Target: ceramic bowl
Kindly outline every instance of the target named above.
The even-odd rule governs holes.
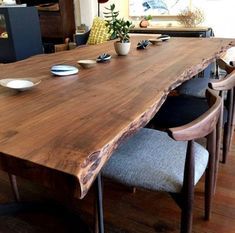
[[[34,87],[40,83],[41,81],[30,79],[1,79],[0,81],[0,85],[7,88],[19,91],[25,91],[30,89]]]
[[[162,41],[161,39],[157,39],[153,38],[154,39],[150,39],[148,40],[152,43],[151,44],[155,45],[159,45]]]
[[[92,68],[93,67],[97,64],[95,60],[79,60],[77,63],[82,67],[86,69]]]

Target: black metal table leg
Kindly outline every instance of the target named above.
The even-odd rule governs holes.
[[[101,174],[98,174],[97,178],[95,182],[96,188],[96,208],[98,224],[98,229],[99,233],[104,233],[104,224],[103,207],[103,200],[102,183],[102,179]]]

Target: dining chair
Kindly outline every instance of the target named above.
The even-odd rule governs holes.
[[[234,126],[233,128],[234,114],[235,109],[234,107],[235,101],[234,103],[235,97],[234,99],[235,90],[234,92],[235,84],[235,70],[222,79],[218,80],[214,80],[209,83],[209,87],[219,92],[221,98],[226,100],[224,103],[224,107],[222,108],[221,113],[219,128],[218,130],[221,131],[223,127],[223,131],[222,156],[222,163],[226,163],[232,139],[232,133]],[[218,141],[218,152],[219,154],[220,145],[220,141]],[[225,94],[227,95],[225,99]]]
[[[183,95],[177,96],[169,96],[161,108],[154,117],[151,121],[149,125],[156,128],[161,128],[176,127],[188,123],[196,118],[208,109],[206,98],[198,98],[193,96]],[[224,129],[223,135],[222,152],[222,162],[226,163],[229,150],[232,138],[232,131],[234,119],[234,91],[235,73],[234,68],[227,63],[223,59],[219,59],[217,63],[221,69],[225,70],[228,73],[223,78],[219,79],[211,79],[208,85],[213,89],[219,92],[222,97],[225,101],[223,110],[221,113],[221,118],[219,127],[217,135],[217,147],[218,159],[220,155],[220,143],[221,139],[220,136],[223,127]]]
[[[235,108],[233,107],[233,111],[232,112],[230,111],[231,116],[230,114],[224,116],[229,118],[227,122],[230,122],[231,132],[230,137],[226,140],[228,140],[227,150],[224,150],[222,162],[225,163],[226,163],[227,159],[227,155],[230,149],[234,131],[235,127],[235,116],[234,118],[235,112]],[[217,62],[218,67],[226,72],[226,74],[229,74],[235,70],[234,61],[229,61],[228,58],[226,59],[222,58],[224,59],[218,59]],[[234,106],[234,103],[233,104],[229,104],[231,103],[231,97],[233,96],[229,95],[232,93],[227,93],[229,94],[225,96],[228,98],[225,98],[225,111],[230,110],[230,106],[233,106]],[[225,124],[225,128],[227,127],[228,127],[228,123],[226,126]],[[235,97],[233,97],[234,102],[235,100]],[[225,130],[225,134],[226,132],[226,128]],[[224,143],[226,143],[225,140]],[[224,57],[226,58],[226,56]]]
[[[171,194],[174,199],[181,209],[181,233],[188,233],[192,232],[193,211],[194,187],[205,172],[205,218],[207,221],[210,217],[213,193],[215,161],[215,154],[216,126],[221,110],[221,99],[214,91],[207,89],[208,110],[196,119],[185,125],[174,128],[170,128],[165,132],[148,128],[143,128],[123,143],[112,156],[102,171],[102,175],[113,180],[132,187],[137,187],[157,191],[163,191]],[[195,142],[195,139],[206,136],[208,144],[207,149]]]
[[[69,50],[69,43],[70,39],[68,38],[66,38],[63,44],[56,44],[54,45],[55,51],[55,52],[59,52],[67,50]]]
[[[217,59],[216,63],[218,67],[219,68],[225,71],[226,71],[227,74],[230,74],[233,70],[234,72],[235,68],[234,66],[229,63],[231,62],[227,62],[224,58],[219,58],[221,59]]]
[[[86,44],[89,37],[90,31],[90,30],[82,34],[75,34],[75,40],[76,46],[86,45],[84,44]]]

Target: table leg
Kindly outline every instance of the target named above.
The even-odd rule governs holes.
[[[8,174],[11,185],[13,194],[16,201],[18,202],[20,201],[20,197],[18,188],[16,176],[9,173]]]
[[[103,207],[103,200],[102,183],[102,179],[101,174],[98,174],[97,178],[95,182],[96,194],[95,192],[96,204],[95,208],[96,212],[95,214],[96,219],[95,224],[95,231],[96,233],[98,228],[98,233],[104,233],[104,224]]]

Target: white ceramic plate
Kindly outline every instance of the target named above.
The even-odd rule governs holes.
[[[65,76],[70,75],[77,74],[79,70],[77,70],[79,69],[73,66],[63,65],[54,65],[56,66],[52,66],[51,69],[51,73],[58,76]]]
[[[30,89],[39,84],[42,81],[37,81],[29,79],[2,79],[1,78],[0,83],[1,86],[16,90],[21,91],[29,90]]]

